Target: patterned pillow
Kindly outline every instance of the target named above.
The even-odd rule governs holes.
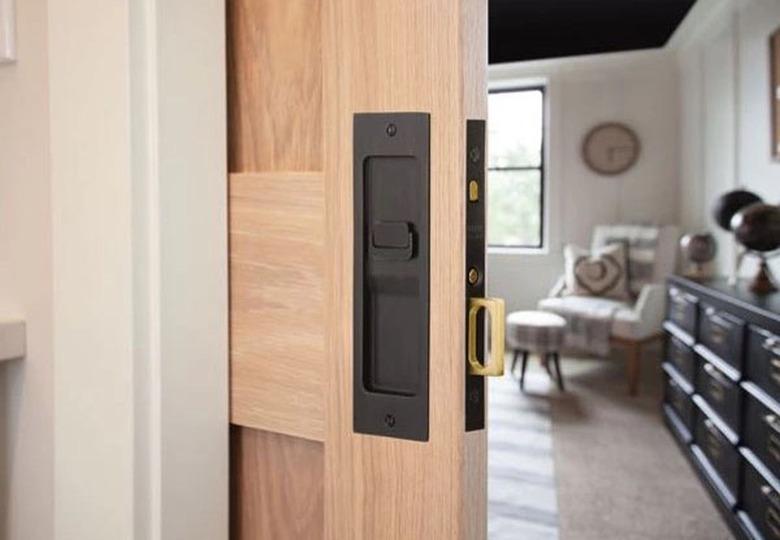
[[[627,243],[628,277],[628,286],[633,296],[638,296],[645,285],[653,282],[656,268],[656,261],[660,230],[658,226],[640,225],[601,225],[594,229],[593,247],[598,247],[616,243]]]
[[[564,250],[565,266],[566,293],[570,295],[603,297],[624,300],[630,299],[627,275],[627,246],[623,243],[615,243],[593,251],[588,250],[572,245],[567,245]]]

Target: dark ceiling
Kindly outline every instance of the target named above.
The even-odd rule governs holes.
[[[527,60],[662,47],[673,33],[696,0],[489,0],[489,60],[490,64]]]

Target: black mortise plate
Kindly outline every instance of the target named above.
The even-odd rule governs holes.
[[[430,115],[426,113],[363,113],[354,115],[353,124],[354,180],[354,340],[353,423],[355,432],[427,442],[429,435],[429,317]]]
[[[466,200],[466,266],[465,271],[466,281],[465,302],[466,320],[468,322],[469,298],[481,298],[485,296],[485,221],[486,217],[485,206],[486,183],[485,178],[485,136],[486,122],[482,120],[466,120],[466,175],[463,188]],[[465,403],[466,431],[480,430],[485,428],[485,385],[483,376],[469,374],[467,353],[464,362],[466,372]],[[476,347],[478,351],[485,351],[484,311],[480,311],[477,317]],[[464,336],[468,333],[467,322],[464,328]]]

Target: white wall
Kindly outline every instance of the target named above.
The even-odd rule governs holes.
[[[28,355],[24,360],[0,365],[0,538],[7,540],[77,540],[181,538],[211,540],[228,536],[227,231],[224,3],[177,0],[17,0],[18,62],[0,66],[0,315],[21,315],[28,324]]]
[[[685,227],[713,230],[720,244],[716,270],[723,274],[730,273],[734,266],[735,252],[733,237],[717,228],[710,215],[713,202],[722,193],[740,186],[756,192],[766,200],[776,204],[780,201],[780,163],[771,159],[770,124],[769,35],[780,26],[780,3],[776,0],[702,0],[693,10],[689,19],[675,37],[674,45],[677,51],[680,82],[682,148],[681,173],[682,190],[681,213]],[[742,275],[751,275],[755,265],[746,263]],[[780,272],[780,261],[776,261],[773,268]]]
[[[49,168],[48,71],[47,13],[45,0],[16,1],[17,52],[20,62],[0,66],[0,315],[21,316],[27,322],[27,358],[0,364],[0,538],[11,540],[50,540],[53,536],[53,398],[51,214]]]
[[[676,223],[679,215],[677,109],[677,84],[674,57],[666,51],[644,51],[535,62],[490,66],[489,77],[491,86],[512,85],[514,80],[546,81],[548,91],[548,164],[547,189],[549,205],[547,250],[543,253],[489,253],[489,294],[505,298],[509,309],[530,309],[543,297],[563,270],[562,248],[567,242],[588,246],[593,226],[605,223],[631,222]],[[581,160],[582,139],[593,125],[606,121],[623,121],[637,132],[642,144],[642,152],[636,167],[618,177],[602,177],[590,171]]]

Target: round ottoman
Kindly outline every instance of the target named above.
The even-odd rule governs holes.
[[[564,387],[559,360],[559,351],[564,341],[566,326],[566,319],[556,314],[543,311],[516,311],[508,315],[506,325],[506,336],[509,347],[515,350],[511,369],[513,373],[519,355],[522,354],[522,362],[520,382],[521,390],[524,384],[524,379],[529,353],[538,353],[549,374],[551,359],[557,373],[557,383],[562,392]]]

